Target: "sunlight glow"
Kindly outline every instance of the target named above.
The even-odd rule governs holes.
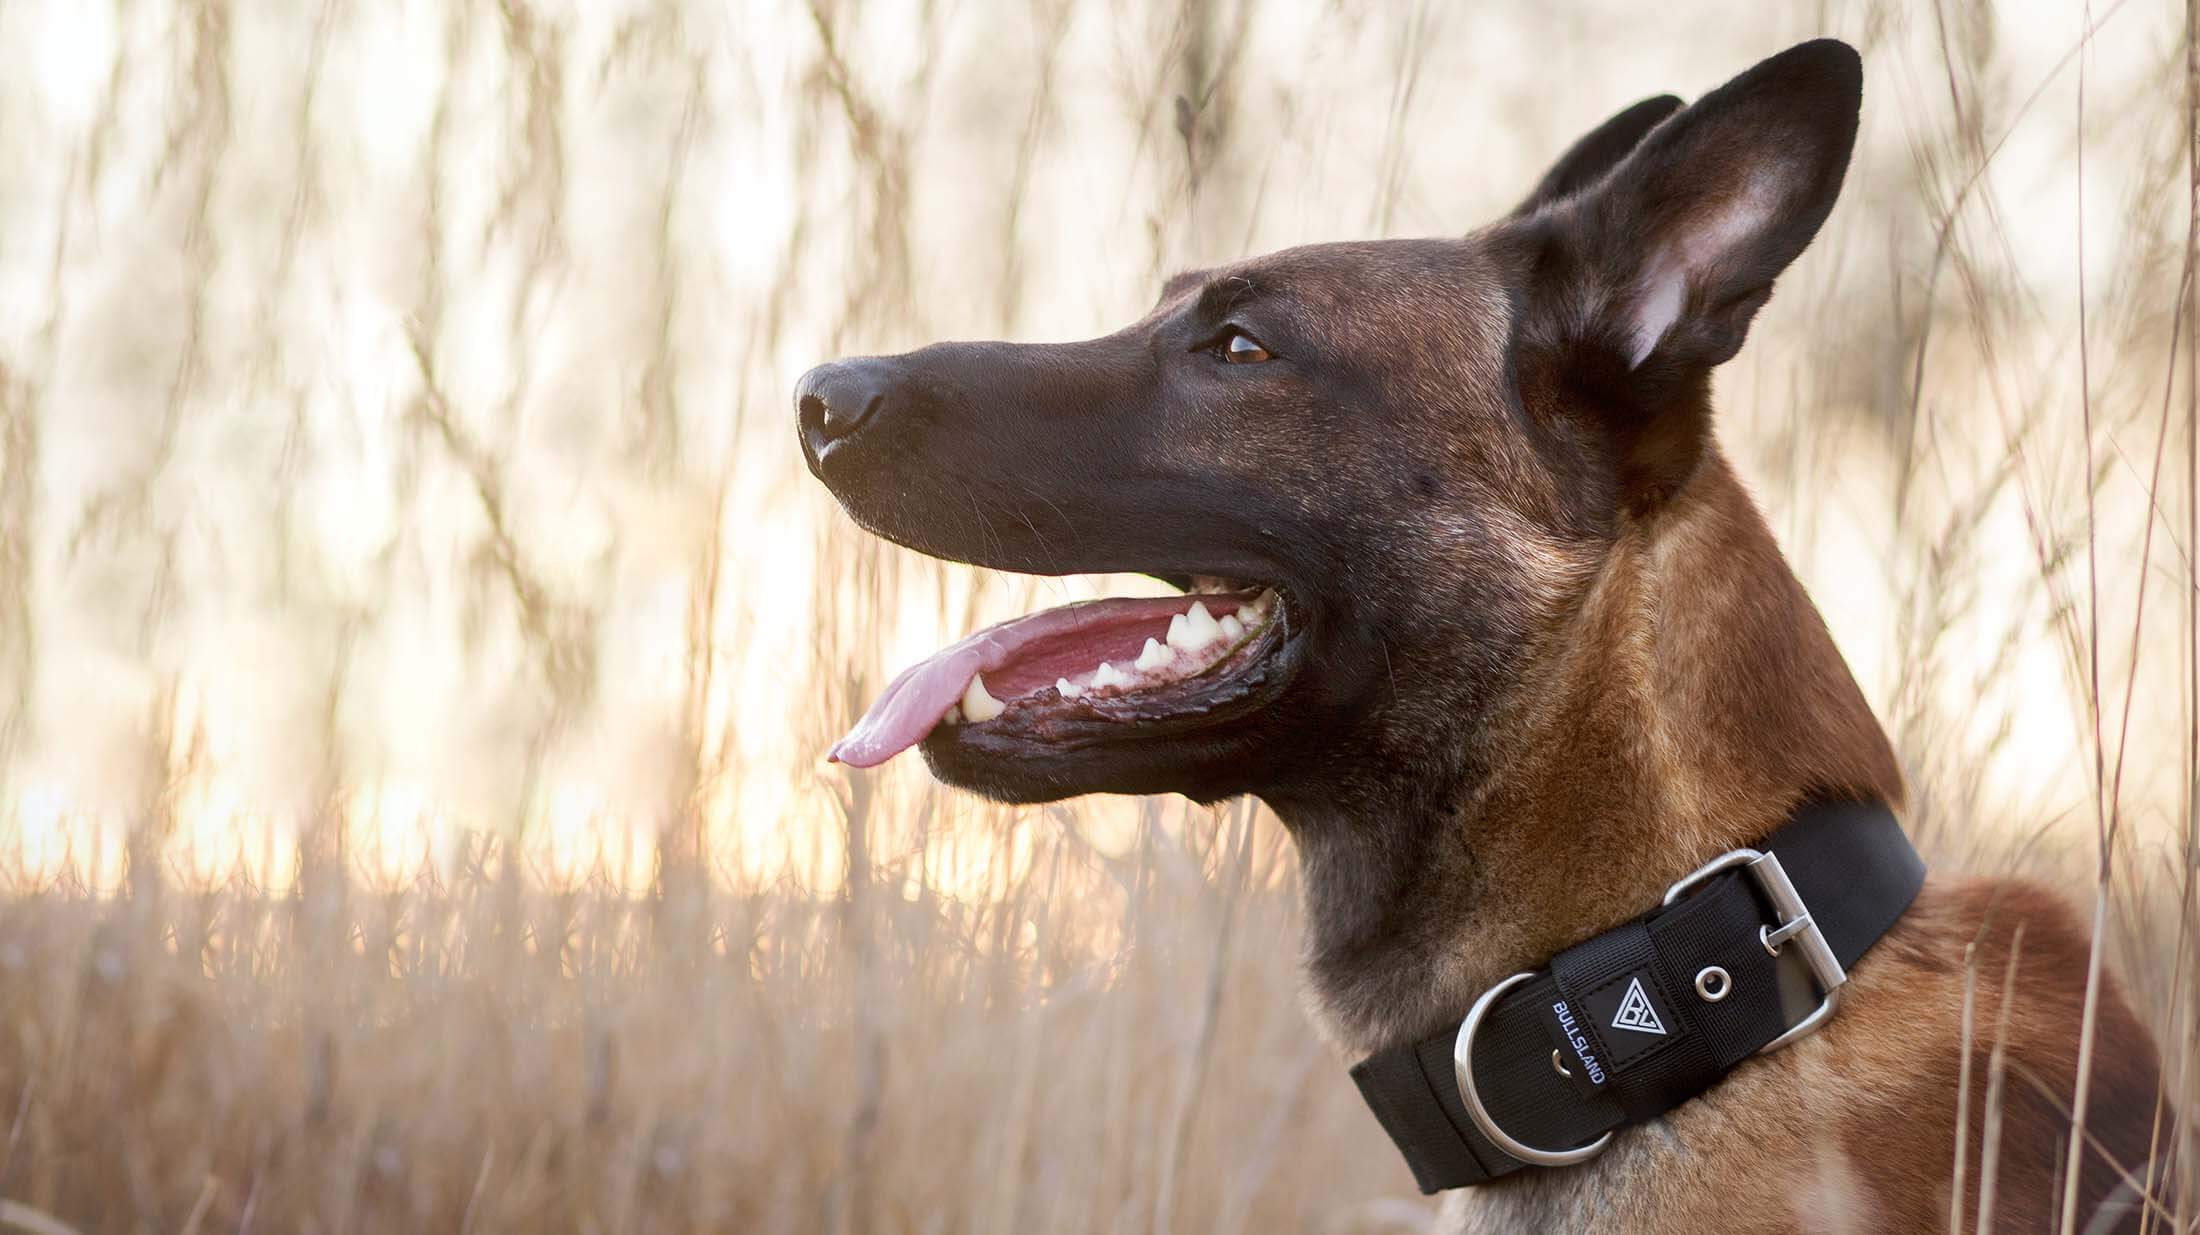
[[[949,337],[1086,338],[1141,313],[1168,269],[1311,239],[1451,233],[1503,206],[1595,108],[1573,96],[1526,114],[1516,102],[1550,94],[1527,18],[1491,12],[1423,32],[1429,97],[1393,115],[1391,36],[1319,5],[1286,6],[1246,28],[1244,104],[1268,120],[1255,162],[1220,165],[1198,193],[1165,117],[1126,95],[1104,21],[1078,14],[1028,167],[997,98],[933,92],[994,53],[975,18],[878,9],[847,30],[870,102],[835,99],[800,58],[744,57],[743,46],[815,42],[814,14],[799,7],[687,16],[678,37],[642,36],[617,9],[550,9],[559,37],[531,50],[396,6],[330,10],[325,55],[262,58],[314,36],[307,17],[238,17],[235,114],[170,110],[193,86],[184,24],[153,39],[105,5],[0,7],[29,71],[2,83],[0,365],[35,425],[36,483],[23,513],[23,716],[5,718],[5,884],[122,887],[132,829],[151,829],[165,873],[189,888],[240,883],[283,896],[322,847],[370,888],[447,878],[478,846],[510,844],[530,881],[643,892],[694,837],[718,885],[835,894],[856,828],[869,859],[929,893],[983,901],[1024,880],[1048,813],[1003,811],[936,790],[913,757],[864,781],[819,755],[897,670],[977,625],[1080,596],[1158,588],[1142,577],[1020,579],[931,562],[858,532],[805,472],[788,434],[787,388],[814,361]],[[2032,819],[2089,803],[2092,726],[2068,622],[2087,583],[2069,538],[2084,516],[2077,409],[2091,395],[2119,463],[2101,488],[2103,693],[2113,714],[2136,691],[2128,795],[2155,811],[2174,801],[2180,699],[2151,660],[2126,682],[2130,645],[2175,618],[2166,587],[2144,631],[2127,628],[2145,500],[2137,480],[2159,362],[2144,339],[2094,333],[2096,391],[2077,390],[2075,205],[2062,138],[2070,80],[2047,76],[2078,17],[2011,24],[2008,65],[2053,83],[1998,157],[1956,234],[2004,226],[2025,257],[2004,275],[2036,307],[1997,352],[1936,333],[1920,391],[1907,391],[1909,353],[1883,344],[1880,299],[1858,312],[1856,251],[1924,265],[1931,219],[1843,210],[1762,316],[1749,351],[1720,375],[1721,429],[1885,720],[1976,777],[1982,811]],[[1871,52],[1877,77],[1852,196],[1880,191],[1939,112],[1915,84],[1931,48],[1898,31]],[[1590,67],[1613,98],[1717,79],[1731,51],[1709,43]],[[2160,239],[2103,208],[2084,236],[2095,292]],[[2088,164],[2094,200],[2122,201],[2147,174],[2138,134]],[[1134,806],[1081,803],[1078,827],[1101,848],[1136,834]],[[2145,62],[2147,28],[2135,19],[2104,33],[2092,54],[2105,66]],[[1900,450],[1885,435],[1889,409],[1914,398],[1921,426]],[[1654,19],[1613,5],[1605,36],[1626,46]],[[1393,169],[1370,137],[1393,129],[1413,158]],[[1734,38],[1771,40],[1784,19],[1758,14]],[[2189,550],[2161,540],[2155,569]],[[2036,526],[2054,542],[2045,582]]]

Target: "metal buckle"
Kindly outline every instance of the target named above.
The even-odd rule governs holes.
[[[1462,1022],[1454,1046],[1455,1076],[1465,1109],[1479,1130],[1501,1151],[1522,1162],[1549,1167],[1573,1165],[1588,1160],[1604,1150],[1614,1138],[1610,1130],[1586,1145],[1564,1151],[1548,1151],[1529,1146],[1512,1137],[1497,1125],[1480,1099],[1473,1075],[1471,1052],[1475,1033],[1487,1012],[1505,992],[1536,975],[1533,971],[1515,974],[1485,991],[1472,1007]]]
[[[1760,941],[1774,957],[1789,941],[1798,945],[1814,980],[1823,993],[1819,1006],[1805,1018],[1759,1049],[1758,1054],[1772,1052],[1816,1030],[1835,1013],[1847,976],[1775,854],[1742,847],[1720,855],[1670,886],[1661,905],[1670,907],[1693,888],[1717,874],[1739,866],[1748,871],[1773,905],[1779,926],[1760,929]]]

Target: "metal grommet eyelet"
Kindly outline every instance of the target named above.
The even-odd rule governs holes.
[[[1565,1067],[1562,1061],[1560,1051],[1554,1047],[1551,1053],[1551,1064],[1558,1075],[1571,1080],[1573,1073]]]
[[[1721,967],[1714,965],[1700,970],[1694,981],[1696,991],[1705,1001],[1715,1003],[1724,999],[1732,991],[1732,981],[1727,971]]]

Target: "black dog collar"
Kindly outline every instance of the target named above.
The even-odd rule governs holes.
[[[1605,1148],[1617,1128],[1653,1118],[1701,1092],[1749,1056],[1787,1044],[1817,1028],[1834,1012],[1846,972],[1909,907],[1926,869],[1890,810],[1878,804],[1808,805],[1757,849],[1731,850],[1672,886],[1658,909],[1561,952],[1544,971],[1517,974],[1485,992],[1457,1029],[1378,1053],[1351,1070],[1365,1098],[1405,1157],[1423,1193],[1479,1184],[1530,1165],[1561,1166],[1586,1160]]]

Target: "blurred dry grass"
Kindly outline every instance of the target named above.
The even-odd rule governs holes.
[[[1091,334],[1136,313],[1169,268],[1301,240],[1458,230],[1501,209],[1573,133],[1648,93],[1698,93],[1762,54],[1822,29],[1867,49],[1867,134],[1841,210],[1722,382],[1723,436],[1750,475],[1912,768],[1918,832],[1943,864],[2045,873],[2101,906],[2106,953],[2171,1047],[2163,1143],[2183,1165],[2155,1230],[2194,1230],[2195,920],[2191,57],[2187,14],[2168,2],[1851,4],[1721,14],[1711,35],[1634,4],[1465,11],[1437,4],[888,6],[382,5],[0,3],[0,944],[0,1226],[133,1230],[1421,1230],[1431,1216],[1296,1003],[1294,864],[1272,819],[1153,801],[1005,812],[936,791],[910,766],[853,779],[815,755],[905,654],[1078,585],[983,578],[877,546],[835,521],[788,440],[786,388],[814,360],[950,336]]]

